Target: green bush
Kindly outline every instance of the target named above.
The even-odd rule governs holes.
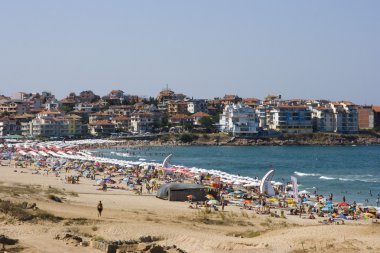
[[[198,138],[196,135],[189,133],[184,133],[179,136],[179,140],[184,143],[188,143],[192,142]]]

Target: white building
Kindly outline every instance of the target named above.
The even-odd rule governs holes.
[[[358,131],[358,111],[356,107],[356,106],[351,103],[347,102],[333,102],[335,103],[330,103],[330,105],[333,110],[335,114],[335,121],[336,127],[334,131],[335,132],[347,134],[351,134],[359,132]]]
[[[312,113],[313,127],[314,131],[319,132],[334,132],[336,129],[336,123],[335,114],[332,108],[322,107],[317,107],[312,109]]]
[[[130,122],[130,127],[133,132],[143,133],[152,131],[154,123],[153,113],[144,112],[140,112],[138,113],[134,113],[131,115]]]
[[[209,113],[208,112],[208,104],[207,100],[203,99],[192,99],[187,102],[187,111],[192,114],[199,112]]]
[[[0,136],[12,135],[16,134],[20,134],[21,130],[20,131],[20,127],[15,120],[8,117],[2,117],[4,118],[0,118]]]
[[[257,134],[259,126],[259,121],[258,117],[253,108],[244,105],[239,103],[240,104],[234,104],[226,105],[220,117],[219,126],[220,124],[220,131],[230,133],[237,137],[249,137]]]

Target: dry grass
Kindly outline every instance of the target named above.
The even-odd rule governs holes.
[[[4,195],[17,196],[35,194],[37,194],[41,191],[37,188],[41,186],[26,185],[16,184],[12,186],[2,185],[4,184],[0,185],[0,193],[3,193]]]
[[[64,223],[64,225],[68,226],[75,225],[84,226],[82,225],[87,225],[92,221],[90,220],[89,219],[80,217],[81,218],[76,218],[66,219]]]
[[[45,192],[47,194],[53,194],[62,195],[66,195],[65,191],[62,190],[54,187],[51,187],[50,184]]]
[[[46,211],[38,209],[34,210],[26,209],[22,208],[22,204],[17,204],[13,203],[10,201],[1,201],[0,204],[0,212],[1,212],[19,221],[34,221],[41,220],[45,221],[58,222],[62,220],[64,219],[62,218],[54,215]]]
[[[247,213],[243,212],[239,215],[239,213],[231,212],[215,212],[210,210],[212,209],[203,209],[205,210],[200,210],[195,213],[192,217],[182,217],[184,216],[177,217],[181,220],[186,220],[188,221],[201,223],[211,225],[218,225],[231,226],[235,225],[242,226],[250,226],[254,225],[251,221],[251,219]]]

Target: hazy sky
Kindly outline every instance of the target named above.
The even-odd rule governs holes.
[[[197,97],[210,98],[227,94],[237,94],[243,97],[263,97],[268,94],[282,94],[283,98],[345,99],[364,104],[380,104],[380,0],[351,1],[347,0],[337,1],[269,1],[240,0],[236,1],[169,1],[145,0],[127,1],[66,0],[62,1],[0,0],[0,94],[12,95],[16,91],[35,91],[50,90],[60,99],[69,93],[90,89],[103,96],[112,89],[121,89],[130,94],[154,96],[168,84],[174,91]]]

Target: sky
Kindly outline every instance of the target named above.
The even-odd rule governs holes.
[[[58,98],[63,98],[70,92],[78,93],[83,90],[92,90],[101,96],[113,89],[120,89],[129,94],[145,96],[156,96],[167,84],[173,91],[197,98],[221,97],[225,94],[236,94],[242,97],[264,98],[268,94],[280,95],[284,98],[299,98],[341,100],[349,100],[359,104],[380,104],[380,1],[375,0],[355,1],[347,0],[293,1],[271,0],[262,1],[246,0],[233,1],[213,0],[174,1],[164,0],[109,1],[87,0],[44,1],[30,0],[0,0],[0,94],[11,95],[18,91],[32,92],[51,91]]]

